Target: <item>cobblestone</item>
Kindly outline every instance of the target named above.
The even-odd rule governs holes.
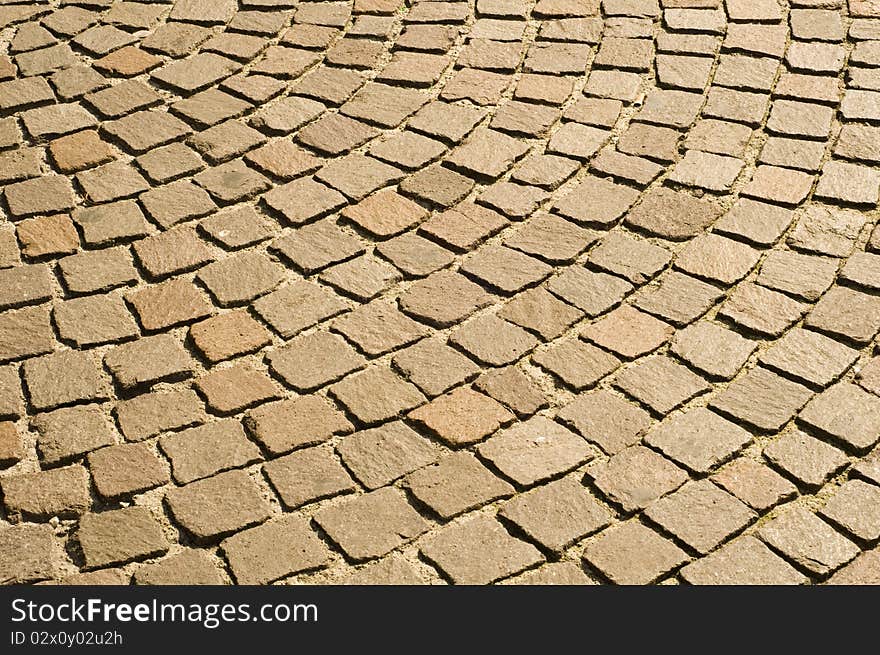
[[[808,487],[817,488],[822,485],[831,477],[847,465],[846,455],[836,448],[798,430],[794,430],[784,434],[764,449],[764,455],[772,463],[800,483]]]
[[[515,493],[513,487],[493,474],[471,454],[467,452],[460,452],[446,456],[433,465],[419,470],[407,476],[406,484],[416,498],[445,520],[467,511]]]
[[[187,549],[175,555],[167,556],[156,562],[142,565],[134,574],[134,582],[139,585],[171,585],[176,584],[211,585],[228,584],[227,580],[221,573],[212,557],[205,550]]]
[[[269,518],[269,506],[259,493],[259,489],[247,474],[239,470],[235,470],[169,490],[166,494],[166,500],[171,512],[185,529],[198,541],[212,541],[224,536],[262,522]]]
[[[843,382],[833,386],[813,399],[804,409],[800,416],[801,421],[839,440],[851,448],[861,452],[868,450],[880,440],[880,399],[852,384]]]
[[[724,413],[762,430],[777,430],[790,420],[808,401],[812,395],[809,389],[797,383],[786,380],[764,369],[756,368],[732,383],[725,391],[710,402],[711,406]]]
[[[113,498],[137,493],[166,484],[170,480],[167,466],[147,445],[138,443],[116,445],[94,451],[89,454],[88,460],[96,490],[103,498]]]
[[[831,527],[814,514],[801,507],[795,507],[776,517],[759,530],[758,536],[793,562],[806,570],[820,575],[830,573],[856,556],[859,551],[858,547],[846,538],[833,531]]]
[[[322,528],[355,562],[379,557],[425,532],[431,526],[408,503],[399,491],[386,487],[375,491],[352,498],[344,503],[320,510],[314,519]]]
[[[329,556],[327,548],[303,519],[291,515],[249,529],[232,536],[222,542],[221,547],[230,564],[235,579],[238,584],[266,584],[298,572],[317,568],[327,563]]]
[[[723,547],[710,556],[684,567],[681,572],[682,578],[690,584],[702,585],[793,585],[806,583],[807,579],[783,559],[776,555],[760,541],[750,536],[745,536]]]
[[[168,548],[168,543],[157,520],[147,508],[139,507],[131,507],[105,512],[85,515],[81,518],[77,537],[82,550],[87,568],[97,568],[144,559],[165,553]]]
[[[393,422],[379,427],[359,432],[343,440],[338,447],[338,451],[346,465],[361,482],[369,489],[378,488],[428,464],[433,463],[437,456],[437,449],[417,433],[402,422]]]
[[[184,430],[162,438],[159,443],[164,454],[170,459],[173,477],[181,484],[186,484],[224,470],[246,465],[260,458],[259,449],[247,439],[240,423],[233,420],[227,419]]]
[[[653,451],[642,446],[636,445],[619,451],[610,460],[591,469],[590,474],[597,488],[611,500],[622,507],[624,511],[631,512],[644,508],[661,496],[676,489],[688,479],[687,474],[681,469]]]
[[[0,561],[5,572],[4,577],[10,584],[23,584],[52,578],[55,573],[56,566],[54,562],[55,546],[51,527],[47,525],[23,524],[4,528],[0,533]]]
[[[566,428],[541,416],[536,416],[518,425],[505,429],[478,447],[477,452],[506,476],[522,486],[527,487],[558,476],[591,460],[597,453],[580,438]]]
[[[47,520],[53,517],[74,517],[88,510],[92,504],[89,492],[89,474],[83,466],[73,465],[50,470],[11,476],[4,479],[2,486],[6,510],[12,515],[31,520]]]
[[[195,392],[187,389],[183,389],[166,393],[158,392],[142,395],[132,399],[120,402],[116,407],[116,417],[124,435],[131,441],[141,441],[165,431],[187,427],[194,424],[203,422],[207,418],[202,405]]]
[[[878,9],[871,2],[663,0],[300,3],[185,0],[157,4],[97,1],[4,7],[0,80],[0,479],[6,518],[32,522],[0,529],[0,565],[12,582],[95,583],[429,583],[669,583],[766,584],[876,581],[878,394],[877,354],[880,233],[873,224],[880,195]]]
[[[296,508],[307,503],[351,491],[355,489],[352,479],[341,465],[325,448],[308,448],[291,454],[273,461],[264,466],[264,471],[286,506],[290,508]]]
[[[321,443],[335,434],[350,432],[353,427],[343,414],[320,396],[308,395],[291,399],[274,402],[247,413],[246,423],[253,434],[266,449],[276,455],[288,452],[296,448]]]
[[[475,443],[484,439],[503,425],[513,420],[514,416],[496,401],[489,397],[464,387],[459,387],[448,394],[441,396],[409,413],[408,417],[423,426],[432,434],[452,447],[458,447]]]
[[[583,555],[585,561],[612,582],[627,585],[651,583],[688,561],[687,554],[670,541],[637,522],[631,521],[622,525],[610,528],[600,534],[598,538],[585,548]]]
[[[514,366],[486,372],[475,383],[476,387],[507,406],[519,416],[528,416],[547,406],[547,398],[542,390],[528,376]]]
[[[759,512],[765,511],[779,503],[792,497],[797,493],[794,485],[767,467],[746,457],[742,457],[735,460],[712,477],[713,481]]]
[[[658,414],[667,414],[692,398],[709,390],[708,384],[700,377],[669,358],[658,357],[649,359],[626,369],[618,375],[615,384],[620,389],[654,411]]]
[[[561,480],[533,490],[505,503],[499,515],[514,523],[533,539],[552,552],[560,552],[578,539],[604,528],[610,521],[609,512],[600,505],[574,477],[569,476]]]
[[[705,554],[743,528],[754,519],[755,515],[746,505],[708,481],[703,480],[689,483],[677,491],[651,505],[645,512],[645,516],[701,554]]]

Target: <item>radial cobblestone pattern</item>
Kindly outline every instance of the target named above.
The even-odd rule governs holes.
[[[874,356],[880,321],[880,231],[875,230],[880,179],[880,2],[873,0],[487,0],[460,2],[235,0],[3,2],[0,6],[0,487],[0,578],[6,583],[528,583],[880,583],[880,359]]]

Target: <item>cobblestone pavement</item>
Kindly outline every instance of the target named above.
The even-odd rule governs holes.
[[[880,0],[499,0],[460,2],[233,0],[0,2],[0,419],[0,575],[4,582],[123,583],[823,583],[880,582],[880,357],[874,358],[880,311],[880,233],[876,229],[880,174]]]

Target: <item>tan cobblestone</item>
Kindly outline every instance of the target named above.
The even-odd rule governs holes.
[[[880,4],[874,0],[536,0],[292,2],[288,0],[15,3],[0,0],[0,206],[0,475],[7,528],[0,527],[0,582],[53,584],[803,584],[876,582],[880,437],[880,229],[873,226],[880,189]]]
[[[425,532],[431,526],[407,502],[401,492],[387,487],[351,499],[341,504],[320,510],[314,519],[327,533],[354,561],[361,561],[379,557]]]

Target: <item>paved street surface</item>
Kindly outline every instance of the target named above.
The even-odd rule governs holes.
[[[131,584],[413,584],[880,583],[880,357],[874,357],[880,320],[880,41],[880,0],[521,0],[316,2],[291,0],[55,0],[12,3],[0,3],[0,574],[5,583]]]

